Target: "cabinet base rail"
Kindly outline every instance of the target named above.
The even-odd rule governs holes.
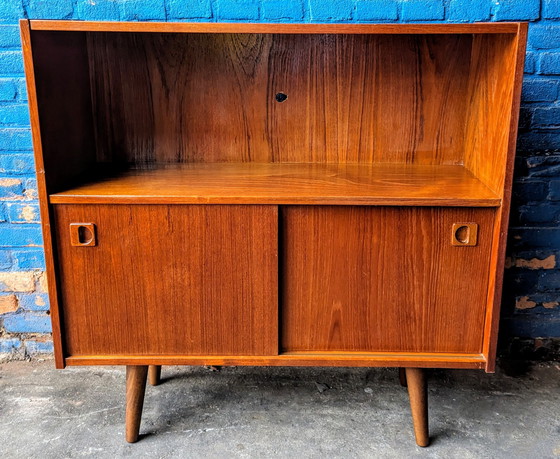
[[[161,377],[161,365],[127,365],[126,370],[126,424],[125,429],[127,442],[132,443],[138,442],[146,384],[147,380],[153,386],[159,385]],[[418,446],[425,447],[429,445],[428,408],[427,386],[424,369],[419,368],[400,368],[399,373],[402,385],[404,377],[408,391],[415,437]]]

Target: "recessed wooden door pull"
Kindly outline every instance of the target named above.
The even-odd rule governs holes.
[[[70,223],[70,238],[72,246],[76,246],[87,247],[96,246],[96,237],[95,224],[91,223]]]
[[[474,223],[454,223],[452,229],[452,245],[457,246],[476,246],[477,242],[478,224]]]

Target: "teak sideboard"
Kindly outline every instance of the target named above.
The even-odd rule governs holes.
[[[352,25],[336,24],[137,23],[22,20],[21,27],[37,171],[57,368],[73,365],[127,365],[126,439],[133,443],[138,437],[146,379],[157,385],[162,365],[397,366],[408,386],[417,444],[428,445],[427,396],[423,368],[476,368],[494,371],[505,246],[527,25],[520,23]]]

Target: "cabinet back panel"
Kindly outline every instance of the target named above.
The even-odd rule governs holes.
[[[472,35],[327,35],[114,33],[88,32],[87,36],[94,116],[99,161],[142,162],[390,162],[424,164],[461,164],[463,160],[472,40]],[[279,92],[288,96],[282,103],[275,99]]]
[[[282,351],[427,352],[481,353],[494,216],[495,209],[465,209],[370,207],[292,207],[282,208],[282,227],[281,346]],[[478,223],[478,244],[473,247],[459,247],[451,245],[453,223]]]
[[[66,355],[159,355],[172,354],[205,355],[274,355],[278,354],[277,257],[277,208],[273,206],[167,206],[55,205],[54,209],[59,263],[60,295],[63,313]],[[96,225],[96,246],[78,247],[71,245],[70,223],[87,223]]]

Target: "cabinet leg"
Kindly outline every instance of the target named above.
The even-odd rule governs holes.
[[[138,440],[145,390],[148,370],[148,366],[126,366],[126,442],[133,443]]]
[[[161,365],[151,365],[149,366],[148,375],[148,380],[150,385],[155,386],[159,385],[160,384],[161,376]]]
[[[401,368],[403,367],[399,368],[399,381],[401,386],[403,387],[407,387],[407,383],[406,374],[405,368]]]
[[[416,442],[418,446],[425,447],[429,445],[428,412],[427,387],[424,370],[417,368],[406,368],[405,372],[410,402]]]

